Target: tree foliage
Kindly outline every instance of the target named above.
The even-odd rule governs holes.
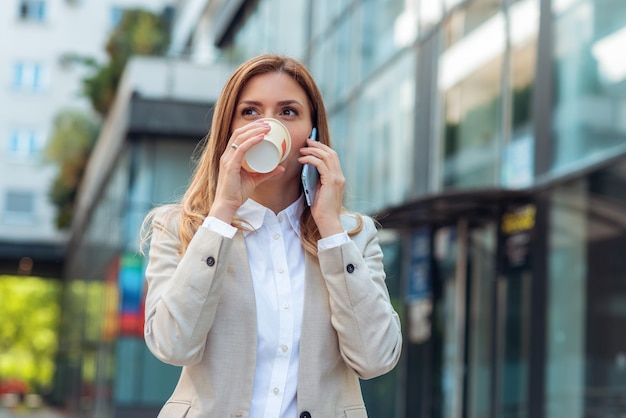
[[[93,69],[92,75],[83,80],[85,94],[91,101],[93,108],[101,114],[106,116],[112,104],[119,82],[128,59],[133,55],[162,55],[166,50],[169,44],[169,35],[168,20],[163,16],[139,9],[126,11],[120,23],[108,40],[106,50],[109,60],[107,64],[99,66],[91,60],[91,65]]]
[[[22,382],[30,392],[41,392],[49,387],[54,371],[54,357],[58,348],[57,333],[60,317],[59,301],[61,288],[59,281],[29,277],[0,276],[0,345],[0,382]]]
[[[169,43],[169,25],[166,16],[139,9],[127,10],[120,23],[111,35],[106,45],[108,62],[100,64],[91,58],[73,58],[92,69],[91,74],[82,80],[84,93],[91,103],[94,110],[105,118],[113,102],[125,66],[132,55],[158,55],[165,52]],[[57,208],[56,225],[61,229],[68,227],[72,220],[76,194],[99,130],[98,124],[86,113],[64,110],[57,116],[53,133],[46,150],[46,159],[57,164],[59,168],[59,172],[50,189],[49,196],[52,202]]]
[[[77,111],[65,110],[55,118],[53,134],[47,144],[44,154],[46,160],[59,166],[59,170],[49,190],[49,197],[52,203],[57,207],[56,224],[59,229],[68,227],[71,222],[74,203],[78,187],[82,179],[89,156],[98,134],[99,127],[92,117],[84,113]]]

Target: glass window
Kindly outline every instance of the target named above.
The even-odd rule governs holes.
[[[553,169],[576,166],[624,144],[626,140],[626,125],[625,121],[626,93],[623,87],[626,80],[626,61],[624,57],[624,46],[626,42],[626,2],[615,0],[588,0],[575,2],[556,1],[553,12],[559,13],[554,23],[555,103],[553,115],[554,140]]]
[[[469,3],[467,6],[457,10],[451,14],[445,23],[444,40],[446,48],[455,44],[465,38],[472,32],[478,28],[482,27],[501,11],[502,5],[502,0],[477,0]],[[458,1],[446,0],[446,10],[450,10]]]
[[[367,76],[396,52],[406,45],[396,42],[395,33],[396,23],[404,11],[405,4],[405,0],[386,0],[382,1],[372,0],[366,0],[362,2],[362,30],[361,55],[362,59],[361,64],[361,71],[363,78]]]
[[[434,236],[433,287],[432,341],[433,347],[432,362],[433,372],[433,395],[432,416],[436,418],[454,418],[456,409],[460,408],[461,396],[458,377],[459,361],[459,345],[464,343],[459,338],[459,330],[462,326],[459,322],[461,306],[458,302],[459,284],[457,280],[456,259],[461,244],[457,238],[457,228],[452,226],[438,229]]]
[[[19,130],[14,130],[9,133],[7,148],[7,152],[9,156],[26,158],[35,156],[39,154],[41,150],[41,142],[39,139],[39,135],[34,130],[24,129],[17,129]]]
[[[45,21],[46,17],[46,0],[21,0],[19,4],[19,17],[21,20],[28,21],[41,22]]]
[[[537,48],[537,40],[539,28],[539,7],[538,0],[519,0],[509,8],[509,16],[510,22],[509,37],[511,46],[510,55],[510,71],[508,88],[511,93],[511,124],[513,140],[524,137],[532,131],[532,117],[531,113],[532,91],[535,75]]]
[[[442,4],[440,0],[418,0],[418,13],[421,30],[426,30],[432,27],[436,24],[440,22],[443,13],[443,9]]]
[[[622,160],[615,166],[598,171],[588,176],[558,187],[551,195],[551,204],[549,242],[549,259],[546,367],[547,371],[545,416],[550,418],[609,417],[623,410],[620,404],[626,389],[626,334],[622,331],[626,323],[626,259],[623,255],[626,247],[626,220],[624,216],[626,204],[626,162]]]
[[[440,77],[440,86],[443,90],[443,114],[444,118],[443,141],[443,188],[465,188],[496,183],[499,157],[498,148],[501,138],[501,86],[504,45],[502,45],[504,37],[504,27],[499,25],[487,25],[442,55]],[[474,61],[468,66],[468,61]]]
[[[494,313],[493,302],[494,286],[497,282],[496,277],[496,269],[494,263],[496,251],[496,233],[493,223],[485,227],[471,230],[470,242],[468,247],[470,263],[467,271],[468,277],[468,283],[467,287],[469,304],[467,312],[469,333],[468,338],[468,354],[467,363],[468,376],[467,401],[469,413],[467,417],[487,417],[491,415],[492,402],[490,390],[492,382],[493,353],[491,349],[494,339],[492,326]]]
[[[321,35],[324,32],[335,27],[336,21],[339,17],[352,2],[353,4],[353,0],[336,0],[334,1],[319,1],[311,2],[312,16],[312,29],[311,34],[314,38]]]
[[[442,101],[442,148],[441,153],[443,162],[440,183],[443,188],[466,188],[502,184],[511,187],[525,187],[532,183],[534,170],[534,138],[532,124],[532,87],[535,77],[539,8],[537,0],[517,0],[504,10],[500,0],[479,0],[451,13],[443,24],[442,34],[445,46],[439,60],[439,72],[438,83]]]
[[[414,148],[413,134],[414,126],[415,78],[415,56],[411,53],[407,53],[384,73],[367,84],[351,105],[354,113],[350,119],[350,134],[347,138],[345,163],[349,176],[347,176],[348,188],[347,196],[354,201],[355,209],[366,213],[370,213],[383,207],[401,203],[408,195],[412,182],[412,167]]]
[[[358,78],[355,72],[355,68],[358,62],[358,51],[356,47],[359,40],[355,33],[356,29],[353,24],[355,20],[351,13],[339,23],[333,36],[336,41],[336,51],[333,53],[337,56],[336,65],[336,81],[333,101],[339,100],[343,96],[358,82]]]
[[[33,192],[27,191],[7,191],[5,195],[4,212],[4,219],[9,222],[17,221],[18,222],[32,221],[35,211],[35,197]]]
[[[336,83],[336,55],[332,53],[334,45],[334,38],[326,38],[322,40],[312,52],[310,63],[310,68],[312,73],[325,101],[326,107],[330,107],[335,99],[333,95],[334,87]]]
[[[305,21],[306,3],[287,0],[269,0],[260,2],[254,2],[246,8],[241,19],[235,23],[236,27],[232,42],[220,51],[222,60],[237,65],[249,58],[264,53],[275,53],[301,59],[304,54],[306,35],[306,26],[301,23]]]
[[[42,64],[30,62],[18,62],[14,64],[13,75],[13,88],[17,90],[28,91],[34,92],[39,91],[43,88],[43,69]]]
[[[312,16],[311,20],[312,24],[311,33],[312,38],[315,38],[319,36],[327,30],[332,20],[329,11],[328,12],[329,5],[335,2],[317,1],[319,2],[312,2],[311,10]]]
[[[505,132],[501,180],[504,186],[516,188],[531,186],[534,176],[534,137],[532,113],[532,101],[536,62],[538,33],[539,9],[538,0],[518,0],[509,6],[509,41],[510,45],[509,56],[509,74],[506,82],[507,88],[505,94],[507,95],[504,128]]]

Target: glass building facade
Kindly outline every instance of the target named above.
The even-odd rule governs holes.
[[[367,403],[384,406],[371,415],[379,417],[561,417],[612,416],[626,413],[618,398],[626,394],[626,346],[617,335],[626,322],[626,269],[617,253],[624,239],[623,170],[626,153],[626,60],[620,48],[626,45],[626,5],[616,0],[483,0],[449,1],[423,0],[311,2],[307,24],[280,28],[286,31],[308,28],[308,38],[302,47],[294,45],[284,51],[304,60],[315,75],[326,101],[333,137],[348,181],[346,207],[376,215],[386,230],[390,289],[402,306],[406,343],[401,371],[381,382],[364,382]],[[262,21],[263,9],[282,6],[280,1],[260,1],[247,8],[246,18],[236,21],[238,33],[222,45],[223,50],[242,50],[258,34],[252,27]],[[254,49],[240,60],[260,52],[280,52],[280,40],[270,48]]]
[[[240,7],[215,42],[218,62],[235,65],[261,52],[288,54],[305,61],[321,88],[329,116],[333,145],[338,150],[347,182],[345,205],[350,209],[374,215],[383,226],[381,234],[391,297],[402,317],[405,342],[401,363],[392,373],[362,384],[371,417],[488,418],[551,418],[614,417],[626,415],[626,341],[620,330],[626,326],[626,263],[621,255],[626,243],[626,4],[621,0],[353,0],[290,2],[286,0],[239,1]],[[152,386],[136,383],[153,377],[141,374],[134,386],[152,405],[164,400],[176,377],[174,370]],[[94,353],[90,374],[107,377],[119,389],[133,380],[115,375]],[[89,236],[101,239],[112,231],[95,232],[112,214],[92,217]],[[114,339],[117,350],[144,350]],[[180,168],[192,150],[179,153]],[[115,245],[124,246],[134,238],[127,236]],[[148,207],[138,210],[138,220]]]

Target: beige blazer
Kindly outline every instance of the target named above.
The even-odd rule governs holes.
[[[178,217],[171,207],[160,210],[155,217],[146,276],[147,282],[145,340],[152,353],[163,362],[183,367],[179,381],[171,397],[161,411],[159,418],[215,418],[248,417],[254,379],[257,331],[254,293],[243,234],[239,231],[233,239],[225,238],[207,228],[199,228],[182,258],[178,256]],[[369,379],[390,371],[397,363],[401,352],[402,338],[399,318],[390,303],[375,225],[370,218],[364,217],[364,229],[345,245],[320,252],[318,260],[307,254],[305,265],[305,294],[298,377],[297,400],[299,418],[367,418],[358,378]],[[345,228],[350,231],[356,224],[355,217],[347,215],[341,218]]]

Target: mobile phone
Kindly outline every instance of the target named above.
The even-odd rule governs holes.
[[[313,165],[308,163],[303,166],[301,175],[301,179],[303,187],[305,198],[308,206],[312,206],[314,202],[318,184],[319,178],[319,174],[317,168]],[[317,130],[314,126],[311,133],[310,138],[311,139],[318,142],[317,134]]]

